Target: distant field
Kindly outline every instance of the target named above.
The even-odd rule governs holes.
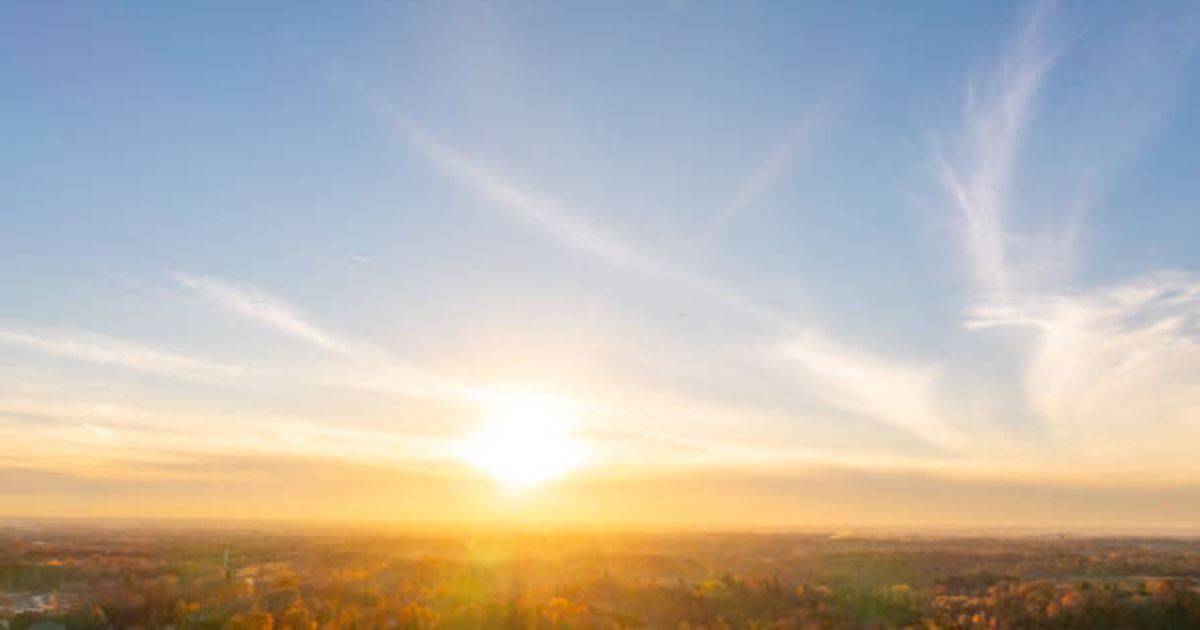
[[[536,628],[1077,627],[1200,628],[1200,541],[1187,539],[1035,537],[861,537],[825,534],[684,534],[672,535],[560,534],[424,535],[358,532],[288,533],[242,528],[199,530],[134,527],[21,526],[0,529],[0,627],[351,628]]]

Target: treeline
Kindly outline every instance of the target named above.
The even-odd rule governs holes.
[[[0,628],[287,628],[296,630],[378,628],[1200,628],[1200,544],[1194,541],[965,539],[835,539],[810,536],[603,537],[490,539],[314,538],[255,536],[233,541],[194,534],[180,542],[148,533],[120,541],[71,536],[41,544],[0,549],[4,594],[36,594],[41,610],[0,612]]]

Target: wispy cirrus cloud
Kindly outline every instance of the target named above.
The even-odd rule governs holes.
[[[1045,51],[1040,33],[1051,9],[1050,2],[1040,2],[1034,6],[1012,47],[1001,60],[994,76],[969,81],[967,91],[961,159],[954,161],[940,158],[939,173],[961,217],[964,243],[971,265],[971,274],[979,289],[985,292],[1002,292],[1012,287],[1014,273],[1009,250],[1010,239],[1008,220],[1011,214],[1012,184],[1016,159],[1023,133],[1032,115],[1035,97],[1054,60],[1054,55]]]
[[[1082,292],[1012,297],[1000,303],[986,303],[976,308],[967,324],[975,329],[1017,327],[1033,331],[1038,341],[1025,371],[1024,388],[1034,409],[1045,419],[1059,443],[1086,456],[1126,459],[1141,466],[1194,466],[1192,447],[1200,437],[1200,306],[1200,277],[1181,272],[1160,272],[1130,281]]]
[[[310,321],[300,309],[264,289],[217,277],[176,271],[172,276],[180,284],[216,306],[239,316],[269,327],[285,335],[321,349],[346,357],[351,363],[337,366],[336,370],[315,375],[307,373],[297,378],[306,379],[315,378],[323,383],[352,389],[404,396],[431,396],[450,399],[462,398],[470,388],[454,379],[422,369],[395,358],[388,352],[368,342],[326,329]]]
[[[846,105],[844,90],[838,89],[812,107],[775,145],[771,151],[740,185],[733,196],[709,222],[701,234],[698,242],[701,249],[716,240],[725,229],[748,211],[799,161],[810,155],[844,112]]]
[[[1133,28],[1130,39],[1111,53],[1119,62],[1086,95],[1098,100],[1080,114],[1108,124],[1098,125],[1102,139],[1074,139],[1086,152],[1063,168],[1078,187],[1061,206],[1059,230],[1019,236],[1008,223],[1014,209],[1015,176],[1022,137],[1034,112],[1035,99],[1056,56],[1041,40],[1052,4],[1045,2],[1034,5],[1027,22],[993,74],[969,85],[963,136],[964,153],[958,162],[941,161],[943,181],[963,221],[963,241],[979,296],[973,298],[965,325],[970,331],[1013,327],[1033,334],[1032,352],[1021,351],[1020,378],[1028,407],[1047,428],[1058,456],[1078,462],[1103,461],[1123,469],[1182,466],[1189,460],[1179,447],[1200,437],[1199,337],[1200,284],[1187,273],[1159,271],[1086,289],[1057,287],[1042,271],[1074,258],[1077,227],[1117,166],[1145,141],[1169,108],[1174,88],[1195,45],[1196,37],[1163,37],[1156,28],[1157,40],[1149,41],[1145,30]]]
[[[390,115],[387,120],[410,143],[435,165],[487,200],[512,212],[523,221],[535,227],[561,245],[579,254],[590,257],[645,280],[679,286],[765,323],[789,325],[788,317],[774,309],[758,304],[708,280],[673,266],[645,253],[642,249],[590,222],[573,205],[527,187],[516,184],[467,155],[432,138],[416,125]]]
[[[1196,23],[1196,11],[1186,9],[1136,21],[1109,37],[1091,62],[1102,68],[1056,97],[1054,117],[1045,129],[1056,153],[1055,160],[1037,162],[1039,179],[1017,182],[1022,170],[1021,152],[1032,123],[1039,113],[1038,102],[1053,68],[1071,51],[1047,37],[1058,11],[1054,2],[1044,0],[1031,5],[1024,22],[999,60],[968,80],[961,132],[935,158],[940,179],[961,220],[962,240],[975,290],[992,298],[1006,291],[1045,290],[1064,280],[1079,261],[1078,242],[1085,218],[1117,179],[1117,172],[1145,147],[1172,108],[1200,41],[1200,34],[1185,25]],[[1015,214],[1040,227],[1023,229]]]
[[[182,354],[155,349],[109,336],[87,331],[27,326],[0,329],[0,343],[19,346],[45,354],[101,365],[114,366],[143,372],[196,378],[201,377],[234,376],[243,374],[247,371],[240,367],[210,361]]]
[[[785,359],[799,363],[815,382],[827,403],[847,413],[864,416],[898,427],[931,444],[950,450],[958,450],[967,445],[966,439],[952,424],[940,408],[938,385],[941,370],[933,365],[900,361],[872,353],[856,350],[814,335],[801,335],[788,340],[779,347],[779,354]]]
[[[175,272],[172,276],[180,284],[206,300],[228,311],[267,326],[279,332],[331,352],[342,354],[351,354],[353,344],[311,322],[298,310],[275,296],[259,289],[210,276],[184,272]]]
[[[805,374],[823,386],[813,389],[827,404],[865,415],[907,431],[940,447],[962,445],[940,413],[934,368],[908,366],[846,347],[776,310],[757,303],[708,280],[665,263],[583,219],[572,205],[516,184],[460,152],[429,137],[424,131],[408,121],[393,118],[388,120],[433,163],[491,202],[502,206],[574,252],[602,261],[639,278],[680,287],[740,313],[790,339],[790,350],[782,356],[799,361],[806,369]]]

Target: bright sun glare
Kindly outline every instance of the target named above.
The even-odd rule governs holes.
[[[584,446],[569,434],[573,420],[569,406],[563,402],[549,397],[527,394],[507,394],[489,397],[486,407],[486,425],[477,433],[467,438],[461,446],[461,455],[468,463],[492,476],[497,482],[510,489],[528,488],[562,476],[581,465],[585,454]]]

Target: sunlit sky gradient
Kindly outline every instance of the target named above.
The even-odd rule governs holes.
[[[922,3],[886,9],[864,3],[706,3],[683,0],[653,3],[366,3],[295,6],[133,3],[13,3],[0,10],[0,288],[0,515],[299,517],[727,526],[919,523],[1146,527],[1200,525],[1200,10],[1195,3]],[[488,430],[489,400],[513,396],[556,401],[587,458],[564,477],[517,493],[501,491],[460,452]]]

